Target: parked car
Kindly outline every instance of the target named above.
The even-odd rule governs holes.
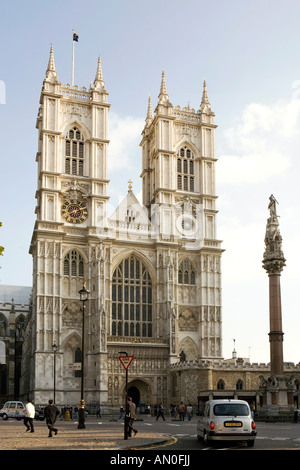
[[[35,419],[38,420],[43,421],[45,419],[44,410],[42,407],[35,407]]]
[[[25,406],[22,402],[18,401],[10,401],[5,403],[3,407],[0,411],[0,416],[3,420],[7,420],[9,418],[15,418],[19,420],[23,419],[25,416]]]
[[[213,441],[239,441],[246,442],[249,448],[250,447],[254,446],[255,438],[257,433],[255,423],[251,415],[249,404],[243,400],[223,399],[225,400],[211,400],[205,403],[204,409],[198,421],[197,428],[197,439],[203,439],[206,444]]]

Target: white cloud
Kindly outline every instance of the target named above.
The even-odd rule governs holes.
[[[263,151],[240,156],[238,155],[223,155],[219,158],[218,171],[218,182],[223,183],[240,185],[258,183],[266,180],[274,176],[282,175],[290,166],[290,161],[291,160],[275,150],[271,151],[266,149],[263,153]]]
[[[135,166],[136,161],[133,155],[139,155],[139,165],[140,163],[140,149],[139,144],[141,140],[141,131],[143,128],[145,123],[144,119],[129,116],[121,117],[114,113],[110,113],[109,118],[109,135],[110,143],[108,149],[108,169],[109,173],[118,170],[126,169],[129,167]]]
[[[268,180],[273,177],[286,174],[291,165],[293,157],[300,147],[299,125],[300,107],[300,100],[295,94],[289,101],[279,101],[271,106],[257,103],[250,103],[244,110],[240,118],[236,118],[230,128],[224,131],[224,144],[230,150],[219,157],[218,172],[218,182],[223,183],[240,185],[258,183]]]
[[[248,356],[248,350],[251,346],[251,360],[259,362],[269,360],[269,348],[268,335],[269,329],[268,276],[262,265],[265,229],[268,215],[268,198],[272,192],[279,201],[278,210],[281,234],[283,238],[283,251],[287,262],[281,276],[283,330],[285,335],[284,350],[284,359],[290,361],[299,362],[298,342],[299,318],[297,314],[297,286],[299,282],[297,249],[300,224],[298,204],[299,199],[300,139],[300,80],[299,87],[290,100],[281,101],[268,105],[255,103],[249,104],[223,135],[216,137],[220,150],[216,167],[219,199],[218,233],[225,251],[222,258],[223,328],[224,355],[229,358],[233,347],[231,338],[236,338],[238,354]]]

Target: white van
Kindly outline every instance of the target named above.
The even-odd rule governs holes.
[[[9,418],[15,418],[19,420],[23,419],[25,416],[25,406],[22,402],[18,401],[10,401],[5,403],[3,407],[0,411],[0,416],[3,420],[7,420]]]
[[[242,441],[247,443],[248,447],[254,446],[256,434],[256,426],[251,414],[249,404],[243,400],[225,399],[223,400],[212,400],[205,403],[203,413],[198,420],[197,429],[197,439],[203,439],[207,445],[210,441]]]

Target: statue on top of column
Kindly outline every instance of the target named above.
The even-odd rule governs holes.
[[[282,249],[282,239],[279,228],[279,224],[276,206],[278,202],[272,194],[270,195],[269,200],[268,208],[270,212],[270,216],[267,220],[267,223],[265,237],[265,249],[263,262],[263,266],[269,274],[274,273],[280,273],[285,265],[285,261],[284,256]]]
[[[276,202],[278,205],[278,202],[273,195],[272,193],[271,196],[269,198],[269,203],[268,208],[270,212],[271,219],[277,219],[277,217]]]

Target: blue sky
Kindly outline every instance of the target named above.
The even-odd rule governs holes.
[[[94,79],[99,54],[110,103],[110,132],[109,167],[111,210],[126,195],[128,179],[132,179],[134,193],[140,194],[141,151],[139,144],[146,114],[148,97],[156,104],[163,70],[171,103],[182,107],[188,104],[197,110],[201,101],[203,78],[207,83],[208,94],[218,127],[216,134],[218,217],[218,234],[226,251],[223,256],[223,353],[226,358],[231,356],[234,338],[238,355],[259,362],[269,362],[268,276],[261,265],[269,194],[273,193],[279,203],[280,226],[287,265],[281,276],[284,343],[284,360],[296,363],[300,362],[299,333],[300,321],[297,293],[299,282],[298,266],[299,262],[298,237],[299,230],[300,76],[299,46],[300,42],[300,2],[291,0],[236,0],[184,0],[162,0],[58,1],[8,1],[1,6],[0,25],[0,116],[1,162],[0,172],[1,210],[0,244],[6,247],[1,259],[0,284],[32,285],[32,261],[28,252],[35,219],[35,206],[37,134],[35,127],[41,88],[48,62],[50,45],[53,44],[58,79],[64,84],[71,82],[72,60],[72,29],[80,36],[75,50],[75,84],[88,87]]]

